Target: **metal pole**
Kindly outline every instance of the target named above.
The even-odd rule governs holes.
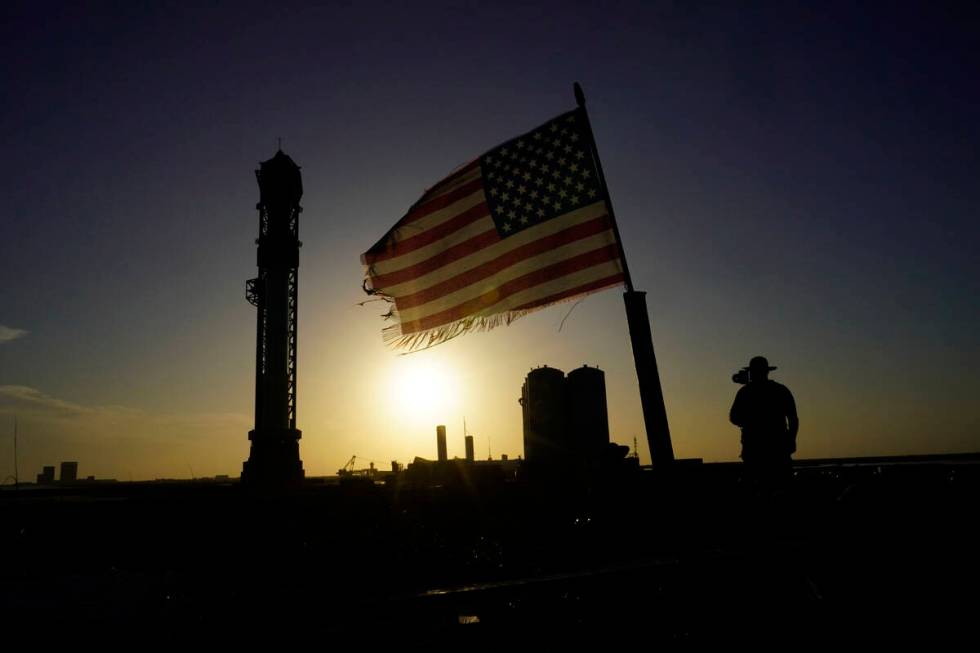
[[[644,418],[652,462],[656,466],[670,465],[674,459],[665,404],[652,340],[651,329],[646,302],[646,293],[641,291],[627,291],[624,295],[624,299]]]
[[[611,198],[609,194],[591,125],[586,108],[584,93],[579,83],[575,81],[574,86],[575,97],[586,127],[589,139],[592,156],[596,164],[598,180],[608,209],[622,264],[626,287],[628,292],[633,292],[634,289],[617,223]]]
[[[627,291],[623,294],[645,425],[652,462],[656,466],[666,466],[673,462],[674,458],[665,405],[652,339],[650,322],[644,292],[634,290],[610,195],[606,183],[595,139],[587,113],[584,93],[577,81],[574,85],[575,97],[588,133],[592,155],[595,162],[598,180],[604,196],[618,247]]]

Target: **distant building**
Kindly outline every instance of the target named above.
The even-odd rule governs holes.
[[[55,482],[55,466],[44,466],[42,472],[37,475],[37,479],[36,481],[38,485],[49,485]]]
[[[467,461],[472,463],[475,459],[474,444],[474,438],[470,435],[465,435],[465,456]]]
[[[62,462],[60,466],[60,482],[65,483],[72,483],[77,481],[78,462]]]
[[[478,460],[471,461],[457,458],[445,461],[434,461],[416,457],[413,462],[408,464],[404,471],[393,477],[393,481],[401,485],[417,487],[446,486],[469,492],[476,492],[516,478],[521,461],[517,460],[508,461]]]

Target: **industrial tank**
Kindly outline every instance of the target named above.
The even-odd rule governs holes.
[[[525,460],[529,466],[552,466],[561,465],[571,453],[567,429],[567,411],[564,372],[558,369],[544,366],[530,371],[525,380],[520,401],[523,411]]]
[[[583,366],[568,373],[566,381],[570,434],[575,447],[586,460],[595,460],[600,457],[610,441],[604,372],[596,367]]]

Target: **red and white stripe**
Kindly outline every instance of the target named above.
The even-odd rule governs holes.
[[[601,200],[530,227],[502,240],[498,234],[487,205],[479,160],[466,165],[429,190],[389,232],[361,258],[367,268],[368,288],[395,301],[398,335],[407,336],[440,329],[467,319],[472,326],[501,313],[521,313],[597,290],[622,284],[624,279],[618,248],[605,202]]]

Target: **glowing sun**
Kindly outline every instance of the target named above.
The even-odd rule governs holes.
[[[396,361],[391,376],[391,393],[400,414],[416,418],[426,419],[441,423],[450,417],[447,413],[455,408],[458,395],[455,376],[451,368],[435,358],[423,358],[416,355],[402,357]]]

